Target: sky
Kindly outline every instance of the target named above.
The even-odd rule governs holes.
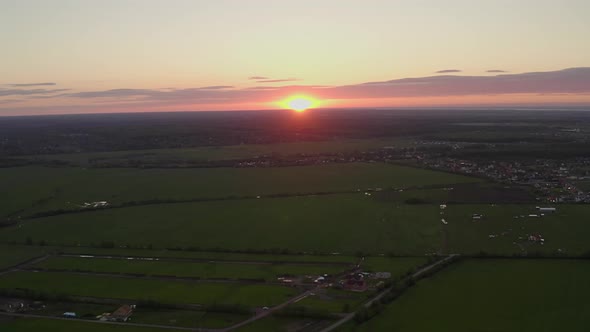
[[[551,106],[590,106],[590,1],[584,0],[307,0],[107,0],[94,1],[72,0],[0,0],[0,115],[118,112],[259,109],[281,108],[281,101],[298,94],[316,98],[320,107]]]

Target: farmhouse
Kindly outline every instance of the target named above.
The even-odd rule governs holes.
[[[108,321],[124,322],[128,321],[133,312],[133,309],[136,307],[133,305],[124,305],[120,307],[110,315],[107,318]]]

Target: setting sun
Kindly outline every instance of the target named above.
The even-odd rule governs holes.
[[[308,109],[316,107],[319,103],[318,101],[312,98],[305,96],[293,96],[281,102],[281,106],[285,108],[291,109],[298,112],[302,112]]]

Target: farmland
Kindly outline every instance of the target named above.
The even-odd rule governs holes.
[[[375,115],[376,122],[362,128],[351,114],[316,133],[318,122],[300,123],[302,132],[283,127],[268,137],[262,129],[242,128],[229,135],[226,126],[242,126],[241,122],[216,122],[210,132],[205,123],[197,125],[208,134],[184,131],[175,138],[159,136],[156,124],[123,134],[98,127],[86,129],[91,136],[72,134],[66,129],[60,134],[1,141],[0,150],[17,152],[0,156],[0,189],[0,222],[0,312],[0,330],[89,331],[154,331],[143,327],[90,324],[78,320],[106,319],[120,307],[134,304],[132,323],[227,331],[317,331],[344,318],[350,319],[342,330],[365,331],[459,331],[562,330],[555,321],[563,321],[564,330],[577,332],[589,310],[580,299],[589,292],[581,280],[590,276],[584,259],[590,255],[590,206],[584,203],[589,160],[584,159],[583,139],[570,147],[568,141],[584,134],[545,130],[537,134],[538,126],[505,126],[500,132],[486,121],[474,128],[458,116],[450,123],[419,119],[395,124],[396,131],[371,132],[389,121],[388,114]],[[531,157],[546,150],[544,139],[579,157],[575,159],[536,160]],[[12,318],[5,315],[21,313],[59,319],[70,310],[78,314],[76,321]],[[491,321],[497,316],[497,322],[480,328],[477,323]],[[177,133],[179,128],[166,128],[166,133]],[[397,135],[407,130],[417,136]],[[121,134],[131,140],[110,138]],[[88,202],[107,202],[94,207]],[[512,143],[510,138],[528,141]],[[421,275],[434,275],[420,281]],[[45,144],[43,140],[63,143]]]
[[[15,272],[0,277],[0,284],[3,289],[12,289],[21,288],[36,291],[46,291],[58,295],[63,294],[86,297],[102,297],[118,299],[128,299],[151,300],[167,303],[208,304],[239,304],[251,306],[268,306],[279,303],[298,293],[295,289],[282,286],[264,285],[248,285],[217,283],[202,283],[178,281],[167,281],[110,277],[103,277],[62,273],[49,273]]]
[[[278,277],[286,275],[293,276],[335,274],[344,270],[346,266],[331,265],[271,264],[215,263],[180,262],[176,261],[152,261],[119,259],[54,257],[37,264],[32,267],[39,269],[68,270],[110,273],[135,274],[161,276],[193,277],[203,279],[251,279],[273,281]]]
[[[590,277],[590,265],[587,261],[565,260],[468,260],[457,264],[431,278],[420,282],[392,304],[388,305],[383,313],[371,320],[356,327],[343,328],[342,331],[510,331],[586,331],[590,320],[590,306],[585,299],[590,295],[590,287],[586,280]]]
[[[162,332],[162,329],[145,327],[126,326],[103,324],[92,322],[57,320],[38,318],[0,318],[0,323],[2,327],[12,332],[46,331],[47,332],[80,331],[95,332]]]
[[[37,212],[56,210],[78,210],[84,202],[105,201],[112,205],[136,204],[148,201],[183,201],[211,199],[222,199],[271,195],[311,194],[323,192],[347,192],[372,188],[404,187],[426,185],[447,184],[479,181],[472,178],[393,165],[379,164],[353,163],[332,165],[270,168],[261,168],[161,169],[99,169],[30,167],[4,168],[0,180],[0,187],[15,188],[14,192],[1,192],[0,197],[5,203],[0,211],[0,216],[25,216]]]
[[[575,256],[590,251],[586,238],[590,235],[590,228],[584,218],[590,209],[584,205],[561,205],[557,213],[539,218],[529,218],[529,214],[536,211],[533,205],[497,205],[465,204],[449,205],[442,216],[438,205],[390,203],[359,193],[352,194],[211,202],[154,205],[68,214],[25,221],[18,226],[0,230],[0,241],[24,243],[29,237],[36,241],[45,241],[52,245],[98,245],[107,238],[117,245],[144,246],[150,245],[155,248],[182,247],[199,247],[203,249],[222,248],[238,250],[253,250],[286,249],[297,252],[339,252],[353,254],[358,251],[375,254],[388,253],[411,255],[422,255],[433,252],[468,253],[474,254],[484,250],[489,253],[509,255],[513,253],[536,252],[554,253],[559,249]],[[522,241],[529,234],[540,234],[548,240],[543,245]],[[483,214],[485,218],[477,222],[471,219],[473,214]],[[233,230],[222,238],[215,236],[228,229]],[[448,221],[447,225],[441,224],[441,217]],[[261,229],[273,235],[269,238]],[[522,242],[526,242],[525,246],[518,246]],[[356,232],[348,232],[353,227]]]

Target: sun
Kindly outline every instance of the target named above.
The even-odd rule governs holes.
[[[302,112],[308,109],[316,107],[319,104],[318,101],[313,98],[305,96],[293,96],[288,98],[280,103],[282,107],[287,108],[293,110],[297,112]]]

